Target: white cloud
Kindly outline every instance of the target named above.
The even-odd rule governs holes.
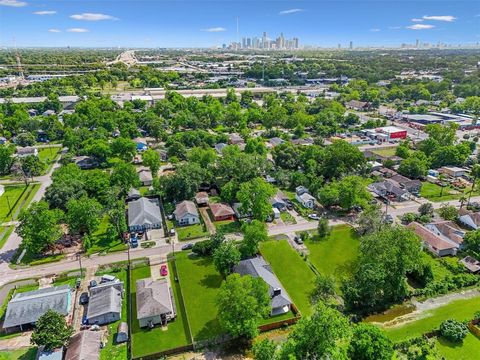
[[[77,20],[88,21],[92,21],[111,20],[118,20],[118,18],[114,17],[113,16],[99,13],[83,13],[81,14],[75,14],[70,16],[70,18]]]
[[[372,32],[380,32],[380,29],[378,28],[373,28],[369,30]]]
[[[27,5],[27,3],[23,1],[13,0],[0,0],[0,6],[18,7],[23,7]]]
[[[434,25],[426,24],[416,24],[405,27],[408,29],[415,30],[424,30],[431,29],[435,27]]]
[[[305,11],[304,9],[296,8],[292,8],[294,9],[289,9],[281,11],[277,14],[281,15],[285,15],[292,14]]]
[[[220,27],[211,27],[213,28],[202,29],[202,31],[209,32],[223,32],[227,30],[226,28]]]
[[[449,15],[435,16],[431,16],[425,15],[424,14],[423,19],[428,20],[441,21],[448,22],[452,22],[456,20],[456,17]]]
[[[49,32],[54,33],[60,33],[61,31],[61,30],[54,28],[52,28],[48,30]]]
[[[57,11],[43,10],[44,11],[39,11],[33,12],[33,14],[38,15],[53,15],[57,13]]]
[[[423,19],[421,18],[412,18],[411,21],[414,22],[423,22]]]
[[[84,28],[71,28],[67,29],[67,32],[80,33],[84,33],[89,32],[89,30]]]

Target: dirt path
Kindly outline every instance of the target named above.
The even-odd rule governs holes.
[[[208,231],[209,231],[210,234],[214,234],[216,231],[215,225],[212,222],[208,213],[208,208],[204,207],[200,207],[199,210],[202,216]]]

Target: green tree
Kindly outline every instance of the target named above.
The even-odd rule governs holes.
[[[253,220],[250,224],[246,223],[243,224],[242,229],[244,237],[241,243],[240,248],[241,254],[245,257],[249,257],[255,255],[258,251],[259,243],[268,239],[268,234],[267,229],[265,223],[261,222],[257,220]]]
[[[213,253],[213,260],[215,267],[220,274],[224,277],[232,273],[234,267],[239,263],[241,257],[240,252],[237,248],[233,242],[223,242]]]
[[[11,145],[0,145],[0,175],[4,175],[9,174],[11,168],[14,160],[13,155],[15,152],[15,147]]]
[[[249,339],[254,338],[258,333],[258,329],[259,321],[269,315],[271,309],[268,285],[260,278],[254,278],[248,275],[244,276],[235,273],[228,276],[221,286],[217,296],[218,316],[219,321],[222,326],[228,333],[234,337],[241,337]]]
[[[125,215],[125,204],[123,200],[118,200],[113,203],[111,207],[107,211],[110,222],[113,226],[116,231],[117,235],[120,239],[123,239],[123,234],[127,231],[127,227]]]
[[[38,346],[44,346],[45,350],[53,350],[67,345],[68,341],[75,331],[71,326],[67,325],[64,315],[61,314],[53,310],[49,310],[36,321],[34,330],[31,336],[31,343]]]
[[[474,231],[470,231],[465,234],[463,243],[466,251],[470,252],[471,253],[476,257],[480,257],[480,230],[476,230]]]
[[[336,295],[336,287],[335,280],[332,276],[320,274],[315,278],[315,287],[311,295],[311,301],[314,305],[319,302],[329,303]]]
[[[149,168],[154,178],[158,175],[158,172],[160,168],[161,161],[160,156],[158,152],[152,149],[147,149],[147,150],[143,152],[142,157],[143,164]]]
[[[50,210],[47,203],[43,201],[32,203],[27,209],[22,211],[19,217],[19,225],[16,231],[22,238],[22,246],[26,248],[30,253],[36,255],[40,254],[47,249],[53,246],[56,241],[60,239],[63,233],[60,224],[63,214],[61,210],[56,209]]]
[[[445,220],[456,221],[459,215],[459,211],[458,210],[455,206],[446,204],[442,204],[438,212],[441,218]]]
[[[318,235],[320,239],[324,239],[325,238],[330,234],[331,230],[328,219],[324,217],[321,217],[318,223],[317,230]]]
[[[318,197],[323,206],[330,207],[336,205],[340,206],[343,210],[348,210],[355,206],[366,207],[371,198],[371,194],[367,189],[365,180],[358,176],[348,176],[343,179],[326,184],[319,192]]]
[[[375,206],[368,206],[365,210],[361,212],[357,219],[357,231],[359,235],[364,235],[376,232],[381,229],[384,223],[383,218],[383,214],[379,206],[373,205]]]
[[[46,166],[38,157],[33,155],[29,155],[21,158],[19,160],[22,171],[26,178],[27,177],[39,176],[40,175],[45,171]]]
[[[320,302],[316,306],[314,314],[310,317],[302,317],[290,333],[286,342],[282,346],[280,353],[280,359],[346,359],[347,348],[350,335],[350,327],[347,319],[338,311]]]
[[[391,360],[393,356],[394,351],[392,342],[377,326],[365,323],[360,323],[353,328],[353,332],[348,352],[350,359],[355,360]]]
[[[453,319],[449,319],[442,322],[440,326],[440,332],[442,336],[451,341],[455,342],[459,342],[463,340],[467,335],[469,331],[467,326],[463,323]]]
[[[401,163],[398,169],[399,173],[407,177],[415,179],[426,175],[430,164],[428,159],[426,155],[422,152],[417,151],[401,162]]]
[[[126,195],[131,188],[139,187],[140,183],[139,177],[134,166],[130,164],[120,161],[114,165],[110,179],[111,185],[119,187],[122,195]]]
[[[477,182],[478,178],[480,178],[480,165],[478,164],[474,164],[472,167],[470,174],[473,178],[472,182],[472,186],[471,190],[469,194],[468,203],[470,203],[471,198],[473,193],[474,193],[475,186]]]
[[[432,204],[430,203],[425,203],[421,205],[420,206],[418,209],[420,216],[426,216],[433,217],[434,213],[434,209]]]
[[[67,222],[71,233],[91,235],[98,227],[100,223],[102,207],[97,200],[85,196],[79,199],[71,199],[67,204]]]
[[[118,157],[126,162],[130,162],[136,153],[136,144],[133,140],[121,137],[114,139],[111,143],[111,153]]]
[[[240,185],[240,189],[237,194],[237,197],[241,204],[241,211],[246,213],[251,212],[254,219],[265,221],[268,216],[271,215],[272,209],[269,199],[275,194],[275,188],[264,180],[258,177],[251,180]]]
[[[252,348],[252,352],[255,360],[273,360],[275,357],[275,353],[277,346],[274,342],[266,338],[265,339],[259,340],[254,342]]]

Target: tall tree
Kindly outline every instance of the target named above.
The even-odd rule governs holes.
[[[355,360],[391,360],[393,356],[394,352],[392,341],[383,333],[381,329],[374,325],[366,323],[360,323],[353,328],[353,333],[348,352],[350,359]]]
[[[121,137],[114,139],[111,143],[111,153],[116,156],[125,161],[128,162],[132,161],[132,159],[136,152],[136,144],[133,140]]]
[[[234,243],[229,241],[230,242],[223,242],[213,253],[213,261],[216,269],[225,277],[231,273],[232,273],[233,269],[239,262],[241,257],[240,252]]]
[[[240,189],[237,194],[237,197],[241,204],[241,208],[243,212],[247,213],[251,212],[254,219],[265,221],[268,216],[271,215],[272,209],[269,199],[275,194],[275,188],[264,180],[257,177],[250,181],[240,185]]]
[[[160,156],[158,152],[152,149],[149,149],[144,152],[143,151],[142,158],[143,164],[149,168],[154,178],[158,175],[158,172],[160,168],[161,161]]]
[[[71,199],[67,204],[67,222],[72,233],[91,235],[98,227],[100,223],[102,206],[94,199],[85,196],[79,199]]]
[[[64,315],[61,314],[53,310],[49,310],[36,321],[34,330],[31,336],[31,343],[38,346],[43,346],[47,351],[56,349],[65,346],[70,338],[73,334],[74,330],[71,326],[67,325]]]
[[[242,229],[244,236],[240,246],[240,250],[244,258],[245,257],[249,257],[255,255],[258,251],[259,243],[268,239],[268,234],[266,224],[257,220],[253,220],[250,224],[246,223],[243,224]]]
[[[111,174],[111,184],[120,188],[121,194],[126,195],[131,188],[139,187],[140,183],[139,177],[136,171],[136,169],[132,164],[128,164],[120,160],[114,167]]]

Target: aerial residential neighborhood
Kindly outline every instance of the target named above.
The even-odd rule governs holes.
[[[163,1],[81,2],[0,0],[0,252],[0,360],[18,360],[291,359],[408,360],[477,360],[480,356],[480,61],[478,3],[471,1],[367,2],[257,1],[173,2]]]

